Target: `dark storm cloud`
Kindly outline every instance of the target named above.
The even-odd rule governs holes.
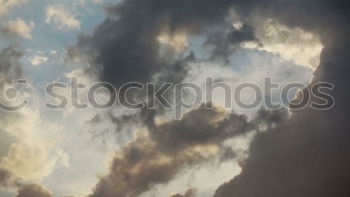
[[[203,149],[209,144],[209,138],[207,144],[203,144],[195,143],[192,145],[177,147],[171,147],[172,144],[167,145],[162,143],[161,140],[169,134],[168,127],[160,128],[167,123],[168,125],[185,123],[188,119],[188,115],[182,122],[176,123],[171,121],[160,125],[153,123],[153,130],[149,132],[150,137],[146,134],[138,136],[135,140],[129,143],[118,152],[112,164],[110,174],[102,178],[96,188],[94,193],[91,197],[133,196],[136,196],[150,189],[155,184],[166,183],[172,179],[181,169],[189,165],[193,165],[205,160],[207,153],[194,149],[197,145]],[[225,114],[218,110],[214,109],[207,116],[213,118],[217,123],[221,121],[220,119],[225,118]],[[190,112],[197,115],[199,119],[203,118],[207,120],[206,117],[201,117],[201,109]],[[215,129],[213,122],[206,122],[206,126],[210,127],[212,130]],[[180,134],[177,139],[179,142],[183,140]],[[151,112],[150,118],[149,122],[153,122],[153,117]],[[164,147],[174,151],[163,151]],[[189,125],[193,129],[197,129],[193,125]],[[199,131],[193,135],[198,135]]]
[[[0,169],[0,187],[5,188],[9,188],[16,187],[18,185],[18,181],[11,172],[5,169],[1,168]]]
[[[215,108],[211,110],[206,109],[203,104],[201,107],[184,115],[183,119],[177,121],[177,120],[160,125],[151,132],[151,138],[157,142],[160,149],[164,151],[176,151],[179,149],[186,149],[186,147],[207,144],[218,144],[228,138],[236,135],[243,134],[251,129],[255,129],[248,122],[245,116],[240,116],[235,114],[231,114],[225,117],[226,113],[224,110]]]
[[[186,35],[198,35],[205,34],[211,25],[223,24],[222,26],[228,25],[226,19],[232,2],[227,0],[218,0],[214,2],[211,0],[180,0],[175,2],[171,0],[146,0],[142,1],[130,0],[115,4],[106,6],[107,14],[107,18],[95,28],[94,32],[90,35],[81,35],[76,45],[68,47],[67,51],[72,60],[82,61],[90,66],[86,72],[97,75],[101,81],[109,82],[119,87],[128,82],[138,82],[145,83],[155,81],[157,87],[165,83],[179,83],[183,81],[187,75],[189,68],[189,63],[196,61],[194,52],[183,52],[178,54],[173,51],[169,53],[164,52],[164,47],[159,42],[158,37],[162,34],[175,35],[182,32]],[[222,39],[228,39],[233,45],[243,41],[254,39],[253,35],[252,28],[248,26],[244,26],[241,30],[232,31]],[[143,113],[134,115],[136,117],[112,117],[114,122],[118,125],[117,131],[123,130],[125,126],[131,125],[128,122],[137,122],[141,119],[147,121],[148,116],[142,117]],[[157,106],[157,113],[162,113],[164,109],[160,106]],[[127,97],[135,99],[133,94],[132,94]],[[137,97],[138,100],[144,101],[146,99]],[[173,95],[165,95],[168,99]],[[218,47],[219,43],[215,43],[215,47]]]
[[[176,60],[174,64],[170,67],[168,67],[162,68],[162,69],[161,73],[157,73],[161,76],[160,77],[156,82],[160,84],[165,83],[170,83],[177,84],[183,81],[187,75],[187,74],[189,70],[189,64],[195,62],[196,60],[196,58],[194,52],[192,52],[180,60]]]
[[[158,124],[154,123],[147,134],[140,134],[131,142],[117,152],[110,169],[110,173],[103,177],[97,185],[94,192],[90,197],[137,196],[149,190],[156,184],[164,184],[170,181],[180,172],[188,167],[199,164],[217,156],[218,152],[221,147],[224,140],[229,139],[254,130],[257,131],[259,126],[263,120],[258,117],[251,123],[247,121],[246,117],[227,113],[221,108],[205,109],[203,104],[202,106],[187,113],[182,120],[165,122]],[[274,121],[273,118],[270,119],[264,116],[265,123],[270,125],[269,121]]]
[[[159,52],[160,50],[160,45],[158,41],[158,36],[162,33],[176,34],[176,32],[184,32],[188,34],[197,34],[202,33],[210,25],[221,23],[229,10],[230,1],[224,0],[215,1],[215,6],[212,0],[181,0],[177,1],[165,0],[146,0],[141,2],[134,0],[127,0],[108,8],[109,15],[105,21],[98,25],[92,35],[81,36],[76,46],[73,46],[67,51],[71,51],[70,55],[73,58],[77,56],[86,56],[91,67],[90,71],[97,73],[102,81],[110,82],[116,85],[120,85],[127,82],[151,82],[154,75],[160,72],[173,70],[176,71],[181,70],[181,64],[176,63],[176,58],[162,57]],[[167,72],[168,76],[172,77],[170,72]],[[239,32],[241,37],[244,32]],[[172,72],[175,75],[180,72]]]
[[[208,29],[224,22],[230,8],[234,8],[240,17],[247,21],[262,21],[272,18],[291,28],[297,27],[319,35],[325,48],[322,53],[321,63],[316,72],[312,83],[327,81],[336,85],[333,95],[336,100],[336,107],[329,111],[315,111],[309,108],[294,112],[293,117],[287,121],[278,122],[283,115],[270,116],[253,121],[254,124],[262,124],[262,120],[276,121],[267,123],[268,132],[260,133],[254,140],[250,149],[250,156],[243,166],[242,174],[220,187],[215,194],[216,197],[259,197],[263,196],[276,197],[309,197],[350,196],[350,167],[349,100],[350,69],[349,64],[350,29],[348,23],[350,18],[349,3],[344,0],[311,0],[307,1],[297,0],[249,0],[244,1],[226,0],[147,0],[141,1],[129,0],[108,8],[110,16],[98,26],[92,36],[81,36],[75,49],[85,56],[90,66],[90,71],[96,72],[101,80],[111,82],[117,85],[131,81],[150,82],[155,73],[161,73],[164,69],[171,71],[174,66],[173,62],[159,55],[160,46],[156,37],[163,32],[184,31],[189,34],[205,34]],[[141,136],[120,150],[111,167],[111,172],[100,180],[91,197],[136,196],[148,190],[155,184],[169,182],[181,169],[201,162],[207,158],[202,152],[194,151],[196,146],[203,148],[218,144],[225,139],[246,131],[237,125],[252,125],[236,116],[231,120],[227,117],[214,124],[210,122],[222,116],[213,110],[185,116],[183,120],[168,122],[158,125],[154,123],[155,112],[145,112],[145,119],[150,131],[149,136]],[[227,45],[241,41],[254,41],[253,30],[248,28],[240,31],[234,31],[218,41],[228,40]],[[217,55],[227,56],[227,46],[218,50]],[[184,70],[182,66],[177,70]]]
[[[52,195],[50,191],[45,188],[42,187],[42,186],[35,184],[28,184],[30,185],[25,185],[19,189],[17,194],[16,197],[52,197]]]
[[[348,36],[350,28],[348,22],[350,18],[348,1],[332,1],[322,0],[320,1],[285,1],[283,6],[280,1],[265,1],[266,6],[257,7],[262,17],[274,17],[284,24],[293,27],[299,27],[319,35],[325,48],[322,53],[321,62],[315,73],[315,77],[312,83],[323,81],[333,83],[335,88],[331,95],[335,97],[336,105],[334,109],[326,111],[316,111],[309,108],[299,111],[293,111],[293,117],[288,121],[278,125],[275,129],[257,136],[251,146],[249,159],[245,163],[241,174],[229,182],[221,186],[216,192],[215,197],[259,197],[263,196],[276,197],[290,197],[294,196],[307,197],[350,196],[350,175],[349,164],[350,146],[348,142],[350,138],[349,111],[350,92],[346,85],[350,83],[349,52],[350,40]],[[313,97],[315,102],[318,98]]]
[[[176,194],[171,196],[172,197],[196,197],[197,195],[196,196],[197,191],[194,189],[189,189],[184,195],[180,194]]]
[[[6,189],[4,190],[11,189],[9,190],[16,189],[17,191],[16,197],[52,197],[52,195],[50,191],[42,186],[37,184],[25,184],[22,180],[18,178],[11,172],[5,169],[1,168],[0,169],[0,189]]]

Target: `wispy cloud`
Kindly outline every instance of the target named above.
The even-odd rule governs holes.
[[[52,6],[48,6],[46,10],[46,23],[53,24],[59,29],[69,28],[72,29],[80,28],[80,26],[81,22],[77,19],[75,18],[77,17],[66,8],[62,5],[50,5]]]
[[[41,55],[36,55],[34,56],[29,58],[30,63],[34,66],[39,66],[39,65],[48,61],[48,57]]]
[[[0,15],[6,14],[10,9],[16,6],[22,5],[23,4],[27,2],[29,0],[0,0]]]

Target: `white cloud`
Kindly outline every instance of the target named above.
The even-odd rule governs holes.
[[[22,178],[26,180],[40,180],[44,177],[48,175],[52,172],[54,164],[54,160],[50,160],[46,150],[42,147],[29,145],[25,143],[16,143],[11,145],[9,152],[7,157],[3,158],[0,164],[1,167],[9,170],[17,176]]]
[[[37,66],[48,61],[48,57],[40,55],[36,55],[34,56],[29,58],[30,63],[34,66]]]
[[[63,152],[55,146],[60,140],[60,131],[61,127],[52,121],[48,122],[44,120],[40,109],[35,109],[35,107],[30,107],[28,106],[13,114],[2,112],[5,113],[0,119],[1,123],[0,130],[8,134],[16,140],[7,148],[7,153],[0,158],[0,167],[4,168],[14,173],[18,177],[26,181],[39,181],[51,174],[54,169],[57,165],[63,166],[67,166],[69,157]],[[33,106],[36,101],[34,100],[38,97],[33,93]],[[29,92],[25,93],[21,91],[20,93],[27,94]],[[31,88],[30,92],[35,91]]]
[[[22,5],[23,4],[27,2],[29,0],[0,0],[0,15],[6,14],[10,9],[16,6]]]
[[[1,25],[0,31],[2,34],[9,35],[14,35],[22,37],[26,39],[30,39],[32,38],[31,33],[34,27],[34,23],[32,22],[29,24],[28,24],[22,19],[20,18],[18,18],[14,20],[11,20]]]
[[[166,45],[172,48],[177,52],[181,52],[185,50],[189,45],[187,41],[187,35],[183,32],[179,32],[181,33],[178,33],[171,35],[167,33],[163,33],[157,37],[160,44]]]
[[[69,28],[73,29],[76,28],[80,28],[80,26],[81,22],[77,19],[76,19],[74,14],[73,14],[62,5],[52,5],[46,8],[46,23],[50,23],[56,25],[58,29]]]
[[[317,36],[303,30],[299,28],[289,28],[279,23],[275,20],[270,19],[262,23],[259,20],[256,26],[255,24],[256,36],[263,45],[262,49],[254,43],[247,43],[243,44],[243,47],[248,48],[256,48],[279,55],[284,59],[288,61],[292,61],[297,64],[315,69],[319,64],[321,52],[323,48],[320,40]]]

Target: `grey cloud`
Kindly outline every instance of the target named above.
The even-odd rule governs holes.
[[[6,189],[16,189],[17,191],[16,197],[52,197],[52,192],[40,185],[36,184],[28,184],[24,183],[21,179],[16,177],[13,173],[5,169],[1,168],[0,169],[0,188]]]
[[[52,197],[52,193],[50,191],[43,187],[39,185],[35,184],[29,184],[24,186],[18,190],[18,195],[17,193],[16,197]]]
[[[13,174],[9,171],[5,169],[1,168],[0,169],[0,186],[3,188],[9,188],[16,187],[18,185],[18,181]]]
[[[196,189],[189,189],[184,195],[180,194],[176,194],[171,196],[172,197],[196,197],[197,196],[196,193],[197,193]]]
[[[231,114],[226,117],[226,113],[223,109],[215,108],[210,110],[206,109],[204,105],[195,110],[188,112],[181,120],[165,123],[156,127],[154,131],[151,132],[151,137],[158,142],[159,149],[166,151],[176,151],[179,149],[184,149],[189,146],[194,146],[204,144],[218,144],[227,138],[247,132],[250,129],[254,129],[249,124],[245,116],[240,116],[235,114]]]
[[[172,147],[173,144],[166,145],[161,142],[162,138],[167,138],[169,133],[168,128],[154,123],[154,130],[150,131],[151,138],[145,134],[138,137],[133,141],[128,144],[115,154],[117,154],[112,164],[110,173],[101,179],[94,192],[90,197],[129,196],[136,196],[150,189],[155,184],[165,183],[169,181],[183,168],[189,165],[193,165],[205,160],[206,154],[208,154],[195,149],[195,145],[204,148],[208,145],[199,143],[191,145],[178,147]],[[224,118],[225,114],[213,109],[209,116],[216,119],[219,118]],[[196,110],[191,113],[197,115],[199,119],[207,117],[200,117],[200,110]],[[164,151],[158,146],[162,146],[173,151]],[[212,124],[209,122],[205,124],[213,128]],[[193,129],[196,129],[193,124],[189,126]],[[164,124],[174,124],[172,121]],[[201,132],[198,129],[198,131],[197,135]],[[182,137],[180,134],[178,140]],[[188,121],[186,117],[184,121]]]
[[[250,42],[255,42],[260,45],[262,45],[261,44],[257,38],[256,38],[253,27],[247,24],[244,24],[238,29],[232,27],[232,25],[226,23],[224,27],[220,28],[212,33],[210,33],[204,45],[206,47],[212,47],[212,52],[211,50],[212,55],[211,59],[222,59],[226,61],[226,63],[227,63],[230,56],[234,51],[234,50],[238,48],[241,43],[247,42],[252,41]],[[231,27],[227,33],[227,27]]]
[[[309,108],[299,111],[294,111],[291,119],[281,124],[268,132],[259,134],[251,145],[249,158],[244,165],[241,175],[222,185],[216,192],[215,197],[237,196],[242,197],[256,197],[263,196],[278,197],[282,196],[289,197],[295,196],[304,197],[348,196],[350,192],[348,185],[350,184],[350,172],[349,168],[350,160],[348,156],[350,148],[348,143],[349,135],[349,103],[350,95],[346,84],[349,84],[349,56],[348,47],[350,43],[348,36],[350,28],[347,22],[350,18],[348,10],[349,4],[345,1],[286,1],[283,5],[278,1],[266,1],[261,3],[269,2],[266,7],[259,4],[256,9],[261,9],[260,13],[264,12],[263,17],[274,17],[284,24],[294,27],[299,27],[319,35],[325,47],[322,53],[321,62],[315,73],[314,79],[310,86],[315,83],[323,81],[332,83],[336,86],[332,94],[336,101],[336,106],[332,110],[324,111],[317,111]],[[312,101],[319,101],[319,98],[312,97]]]
[[[23,55],[22,51],[19,50],[17,46],[10,46],[5,48],[0,51],[0,85],[2,86],[4,82],[9,83],[11,83],[19,77],[21,76],[22,72],[22,67],[20,63],[20,59]]]
[[[227,139],[232,138],[253,130],[258,130],[257,120],[252,123],[248,122],[246,117],[227,113],[222,108],[205,109],[204,104],[202,106],[187,113],[182,120],[176,120],[160,123],[153,123],[153,127],[149,127],[149,132],[140,134],[131,142],[116,152],[109,174],[103,176],[90,197],[134,196],[137,196],[149,190],[156,184],[164,184],[170,181],[180,172],[188,167],[199,164],[217,156],[218,152],[222,147],[222,142]],[[265,120],[272,120],[265,117]]]
[[[101,80],[119,85],[131,81],[146,82],[151,81],[153,76],[165,68],[172,68],[173,64],[159,55],[160,46],[156,37],[163,31],[175,32],[181,30],[197,35],[202,34],[212,25],[223,23],[229,9],[233,7],[241,17],[247,20],[262,20],[273,18],[291,28],[298,27],[315,34],[319,35],[325,48],[322,54],[321,63],[315,73],[313,82],[326,81],[336,85],[333,95],[336,100],[336,107],[330,111],[315,111],[309,108],[299,111],[294,111],[291,120],[279,122],[280,115],[266,119],[274,121],[267,124],[269,131],[258,134],[250,148],[250,156],[243,166],[242,174],[220,187],[215,194],[216,197],[236,196],[241,197],[269,196],[274,197],[286,196],[297,197],[349,196],[350,175],[349,164],[349,105],[350,95],[348,89],[350,68],[347,64],[350,57],[348,47],[350,43],[348,22],[350,18],[348,1],[312,0],[308,1],[290,0],[249,0],[245,1],[223,0],[214,1],[204,0],[148,0],[142,1],[128,0],[109,8],[109,17],[97,27],[92,35],[80,37],[76,47],[84,54],[89,57],[90,71],[97,73]],[[199,152],[191,152],[195,146],[205,147],[209,144],[214,145],[245,130],[234,130],[238,126],[230,121],[226,117],[214,126],[208,120],[216,119],[217,112],[203,112],[199,115],[195,113],[181,120],[158,125],[153,122],[154,114],[148,112],[145,121],[149,123],[150,137],[139,137],[119,151],[112,165],[110,174],[103,176],[90,197],[135,196],[146,191],[155,184],[168,182],[182,169],[191,164],[193,165],[207,159]],[[240,32],[233,32],[234,38],[229,37],[233,43],[237,40],[255,40],[251,37],[240,36]],[[251,30],[247,29],[248,35],[253,35]],[[257,124],[261,124],[261,120],[256,120]],[[248,124],[245,120],[240,124]],[[312,98],[314,102],[318,98]],[[235,120],[240,117],[234,116]]]
[[[176,2],[168,0],[148,0],[140,2],[133,0],[128,0],[120,3],[108,8],[109,16],[106,20],[96,27],[94,33],[90,35],[81,36],[77,45],[72,47],[82,55],[91,57],[88,62],[92,68],[89,71],[97,73],[101,80],[120,85],[127,82],[139,82],[143,83],[152,81],[152,77],[163,70],[178,70],[179,64],[176,64],[176,58],[162,57],[159,52],[160,48],[157,38],[164,31],[172,34],[178,31],[183,31],[189,34],[196,34],[200,33],[211,24],[220,23],[223,18],[229,10],[230,1],[224,0],[216,1],[214,11],[212,8],[212,1],[208,0],[195,0],[189,1],[181,0]]]
[[[349,179],[350,172],[348,168],[350,161],[348,157],[350,148],[347,139],[349,139],[348,104],[342,99],[346,98],[349,99],[349,95],[347,91],[335,93],[336,102],[336,108],[330,111],[315,111],[311,109],[295,112],[292,118],[288,121],[265,133],[259,134],[251,145],[249,153],[250,156],[243,167],[242,174],[220,187],[216,192],[215,197],[226,197],[230,196],[251,197],[258,197],[262,194],[273,197],[283,196],[287,197],[292,196],[298,196],[302,197],[311,196],[324,197],[333,195],[338,196],[345,196],[349,195]],[[323,66],[324,60],[322,60],[321,66]],[[340,76],[337,80],[342,80]]]

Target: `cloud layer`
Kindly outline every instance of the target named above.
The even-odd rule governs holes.
[[[181,82],[185,80],[191,68],[190,62],[196,62],[198,55],[208,57],[203,61],[218,62],[226,67],[232,60],[232,56],[238,49],[249,48],[258,53],[265,51],[280,55],[282,59],[315,69],[314,77],[310,85],[323,80],[336,85],[332,94],[336,101],[336,107],[328,111],[316,111],[310,108],[291,112],[290,118],[285,111],[259,111],[252,120],[216,106],[212,109],[207,109],[202,105],[186,112],[181,120],[168,119],[165,109],[159,106],[154,110],[143,109],[132,114],[123,113],[117,118],[113,116],[119,109],[113,108],[103,116],[98,116],[88,123],[94,130],[106,117],[117,126],[116,135],[124,135],[122,127],[133,128],[135,136],[115,152],[108,172],[99,179],[89,197],[133,197],[140,196],[157,186],[168,183],[186,169],[199,166],[208,160],[217,159],[228,162],[239,155],[223,144],[228,140],[251,132],[257,133],[249,149],[248,158],[241,158],[242,173],[218,188],[214,197],[258,197],[262,195],[272,197],[302,197],[349,196],[350,171],[349,166],[349,104],[350,95],[348,89],[350,69],[347,65],[349,57],[349,3],[341,0],[312,0],[308,1],[288,0],[249,0],[245,1],[227,0],[124,0],[115,4],[105,4],[107,18],[90,33],[80,35],[77,44],[68,47],[67,56],[84,64],[85,74],[91,74],[100,81],[109,82],[119,87],[128,82],[155,82],[158,87],[166,82]],[[0,185],[4,190],[15,190],[17,197],[52,197],[52,192],[36,183],[51,173],[57,158],[52,158],[56,154],[61,156],[68,167],[68,156],[63,152],[53,153],[50,140],[38,138],[32,133],[45,130],[54,132],[56,128],[46,125],[37,114],[26,111],[21,113],[0,112],[0,134],[7,139],[1,142]],[[23,73],[21,62],[23,52],[15,44],[0,50],[0,90],[11,87]],[[54,25],[62,31],[66,28],[79,29],[82,22],[64,5],[47,6],[45,22]],[[2,36],[20,37],[30,39],[34,24],[27,24],[21,17],[1,23],[0,32]],[[22,0],[0,1],[0,14],[5,14],[12,8],[27,2]],[[33,66],[48,61],[44,56],[36,56],[30,59]],[[189,47],[193,37],[200,38],[203,45],[194,49]],[[191,189],[183,194],[176,194],[172,197],[194,197],[197,193]],[[323,100],[315,95],[311,101]],[[2,103],[5,98],[0,96]]]
[[[174,55],[164,59],[160,52],[159,36],[166,31],[170,35],[176,35],[180,32],[186,35],[198,35],[205,36],[208,44],[214,46],[213,53],[215,57],[226,57],[230,55],[232,44],[253,41],[263,45],[259,40],[259,32],[255,33],[262,21],[275,20],[286,29],[270,30],[278,31],[277,36],[286,37],[277,42],[283,42],[290,38],[290,30],[300,33],[300,37],[317,35],[325,48],[322,53],[320,65],[316,71],[313,82],[326,81],[336,84],[337,88],[333,94],[337,100],[337,107],[332,111],[325,112],[308,109],[294,113],[291,119],[274,127],[270,127],[270,131],[258,135],[251,146],[249,159],[243,166],[243,171],[241,175],[219,188],[215,195],[219,197],[230,196],[258,196],[262,194],[270,196],[328,196],[336,194],[343,195],[347,192],[348,162],[346,158],[349,149],[346,144],[348,125],[345,121],[348,117],[347,102],[349,95],[344,86],[348,83],[347,74],[349,70],[346,64],[348,54],[346,48],[349,43],[347,22],[349,18],[348,12],[344,8],[348,6],[345,1],[277,1],[271,0],[238,2],[233,0],[205,1],[185,1],[149,0],[141,2],[128,0],[107,8],[109,17],[97,27],[92,35],[80,37],[77,47],[81,54],[87,54],[90,71],[96,73],[102,80],[119,85],[129,81],[147,82],[152,80],[154,75],[164,68],[169,68],[176,59]],[[213,135],[208,124],[216,118],[210,116],[210,111],[201,113],[201,119],[195,119],[196,115],[186,116],[182,122],[148,126],[151,131],[149,135],[150,140],[137,138],[137,143],[129,143],[112,164],[111,173],[100,180],[92,197],[128,195],[136,196],[149,188],[152,184],[166,182],[171,178],[162,173],[160,178],[151,168],[158,165],[151,162],[165,162],[157,169],[162,172],[166,171],[163,167],[183,157],[184,150],[215,141],[219,142],[231,136],[225,132],[226,127],[216,130]],[[211,38],[210,27],[220,31],[227,22],[232,8],[243,22],[241,27],[234,26],[233,32],[217,34],[224,40]],[[309,38],[310,43],[316,43],[311,59],[305,58],[298,54],[281,52],[282,57],[295,60],[301,64],[316,65],[310,60],[316,58],[323,47],[313,38]],[[265,42],[267,51],[275,52],[284,49],[270,44]],[[162,38],[160,42],[173,46],[174,40]],[[169,168],[167,173],[175,173],[181,166]],[[142,188],[138,183],[140,173],[147,173],[143,176]],[[227,125],[231,124],[240,118],[236,117],[228,121]],[[276,35],[260,35],[260,39]],[[185,157],[181,164],[191,161]],[[186,124],[195,124],[193,129]],[[168,154],[176,155],[167,159]],[[157,130],[165,135],[158,135]],[[230,30],[229,26],[222,31]],[[197,135],[196,130],[202,131]],[[149,159],[155,157],[155,161]]]

